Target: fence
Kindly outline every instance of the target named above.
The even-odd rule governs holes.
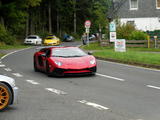
[[[159,48],[160,48],[160,40],[155,40],[157,41],[153,40],[148,40],[150,41],[146,40],[126,40],[126,46],[129,47],[145,47],[156,48],[154,47]],[[100,43],[101,46],[109,46],[107,45],[112,46],[114,45],[114,43],[110,43],[109,40],[101,40]]]

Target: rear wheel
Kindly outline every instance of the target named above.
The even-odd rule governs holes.
[[[0,83],[0,110],[4,110],[11,102],[12,98],[12,94],[11,91],[8,86],[2,83]]]

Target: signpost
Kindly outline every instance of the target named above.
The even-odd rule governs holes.
[[[89,29],[91,25],[91,21],[90,20],[86,20],[84,24],[85,28],[86,28],[87,40],[87,44],[89,44]]]
[[[125,39],[117,39],[115,42],[115,51],[118,52],[126,52],[126,43]]]
[[[113,42],[117,39],[116,34],[116,24],[113,22],[112,21],[109,25],[110,35],[110,42]]]
[[[110,42],[115,42],[116,40],[116,32],[110,32]]]

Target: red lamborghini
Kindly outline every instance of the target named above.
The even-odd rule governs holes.
[[[58,47],[54,46],[56,47],[48,47],[40,49],[39,51],[34,54],[34,70],[37,71],[41,71],[45,72],[48,76],[59,76],[70,75],[93,74],[93,76],[96,72],[96,60],[94,56],[87,54],[79,48],[77,47]]]

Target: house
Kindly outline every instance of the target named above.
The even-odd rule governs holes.
[[[118,17],[122,24],[123,23],[128,23],[135,24],[136,28],[140,30],[147,31],[149,31],[160,30],[160,0],[126,0],[120,8],[117,13]]]

